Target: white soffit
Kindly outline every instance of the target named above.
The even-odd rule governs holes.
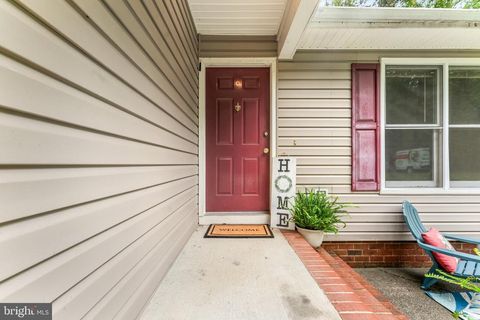
[[[278,31],[283,15],[287,0],[188,0],[188,2],[198,33],[205,35],[276,35]]]
[[[480,49],[480,10],[404,8],[359,8],[337,7],[323,7],[318,10],[312,18],[299,43],[298,49],[332,49],[336,50],[347,49],[406,49],[410,50],[421,49]]]

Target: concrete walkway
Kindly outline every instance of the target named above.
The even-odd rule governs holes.
[[[140,319],[147,320],[169,319],[176,320],[184,319],[213,320],[270,320],[299,319],[339,320],[340,316],[311,276],[279,230],[274,230],[275,239],[203,239],[206,227],[199,227],[190,240],[158,288]]]

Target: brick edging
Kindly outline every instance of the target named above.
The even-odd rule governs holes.
[[[282,230],[282,233],[317,283],[327,296],[343,320],[408,320],[409,318],[395,308],[391,302],[339,257],[333,257],[321,247],[318,252],[305,241],[302,236],[295,232]]]

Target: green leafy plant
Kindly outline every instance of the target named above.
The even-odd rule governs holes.
[[[331,197],[324,193],[311,189],[312,190],[306,189],[305,192],[297,192],[293,203],[289,209],[293,215],[291,219],[298,227],[313,230],[319,230],[330,233],[338,233],[339,226],[345,227],[346,225],[342,218],[347,215],[345,208],[351,206],[348,204],[343,204],[338,202],[338,197]]]
[[[480,287],[476,283],[480,282],[480,278],[472,276],[465,278],[455,276],[451,274],[445,272],[439,269],[438,269],[433,273],[429,273],[425,274],[425,277],[430,278],[437,279],[442,281],[460,286],[460,287],[468,290],[480,293]]]
[[[437,270],[433,273],[429,273],[425,274],[425,277],[440,280],[448,283],[457,285],[463,288],[476,293],[476,294],[480,294],[480,286],[475,283],[480,282],[480,278],[473,276],[465,278],[455,276],[451,274],[445,272],[439,269],[435,269]],[[468,320],[472,318],[468,316],[468,315],[462,312],[455,312],[451,315],[456,319],[460,319],[460,315]]]

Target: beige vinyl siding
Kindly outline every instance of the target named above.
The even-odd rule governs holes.
[[[381,52],[367,51],[341,51],[337,52],[299,51],[292,61],[280,61],[278,65],[278,123],[277,138],[279,155],[288,155],[297,157],[297,184],[299,188],[312,187],[326,189],[332,194],[339,195],[342,201],[353,203],[357,206],[349,210],[348,226],[338,236],[328,238],[338,240],[400,240],[411,239],[401,214],[401,202],[407,199],[415,202],[426,225],[434,225],[447,232],[480,236],[480,195],[391,195],[363,192],[351,192],[351,99],[350,94],[351,84],[350,63],[378,63],[381,57],[478,57],[480,52],[470,51],[432,51],[404,52],[386,51]]]
[[[132,319],[136,318],[196,226],[198,217],[198,45],[196,31],[185,0],[165,1],[21,0],[15,2],[0,1],[0,119],[0,277],[0,302],[53,302],[53,319]]]
[[[225,36],[199,35],[199,53],[200,57],[276,57],[277,53],[277,44],[275,36]]]

